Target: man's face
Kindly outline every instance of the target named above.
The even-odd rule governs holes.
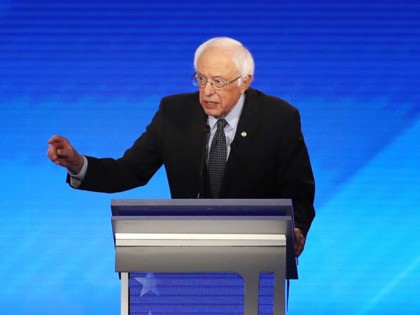
[[[249,77],[238,86],[238,80],[232,83],[220,90],[215,89],[209,81],[204,87],[199,89],[199,97],[201,106],[207,115],[216,117],[216,118],[226,116],[231,110],[237,102],[241,95],[245,92],[249,85],[251,78]],[[232,55],[230,51],[224,49],[211,47],[203,52],[197,62],[197,76],[201,76],[209,80],[221,79],[228,82],[234,80],[240,75],[232,61]]]

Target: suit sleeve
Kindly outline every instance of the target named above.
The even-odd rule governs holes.
[[[279,151],[279,158],[281,167],[279,167],[277,177],[277,188],[283,198],[292,198],[294,210],[295,227],[300,229],[306,237],[312,222],[315,216],[314,204],[315,188],[315,182],[308,152],[301,129],[300,117],[299,112],[295,109],[290,116],[286,125],[281,147]]]
[[[117,159],[109,158],[98,158],[87,156],[88,162],[88,168],[84,179],[78,189],[85,190],[110,193],[119,192],[145,185],[162,165],[160,144],[162,125],[161,113],[160,109],[155,115],[152,121],[145,131],[124,154],[121,158]]]

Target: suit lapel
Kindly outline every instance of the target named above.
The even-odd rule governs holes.
[[[191,164],[195,173],[201,178],[201,165],[203,150],[204,143],[206,134],[205,129],[206,124],[207,126],[207,116],[203,110],[197,98],[197,102],[194,105],[193,117],[191,127],[189,130],[188,139],[185,140],[191,144],[188,146],[190,149]]]
[[[237,172],[244,169],[242,158],[248,156],[247,151],[250,150],[254,137],[259,126],[262,122],[260,116],[261,114],[257,100],[256,90],[248,89],[245,100],[244,107],[241,114],[235,136],[231,146],[230,154],[226,166],[224,178],[221,189],[221,194],[223,194],[223,190],[230,184],[232,176]]]
[[[231,150],[235,152],[236,151],[246,150],[250,144],[256,130],[261,123],[260,116],[259,105],[256,99],[255,90],[250,89],[246,94],[245,104],[240,117],[238,124],[237,130],[233,141]]]

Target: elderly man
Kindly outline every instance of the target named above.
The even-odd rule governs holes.
[[[250,88],[254,70],[254,63],[251,53],[239,42],[230,38],[223,37],[210,39],[197,48],[194,60],[195,73],[192,77],[193,84],[198,87],[199,92],[168,96],[162,99],[159,109],[145,131],[124,154],[120,159],[98,158],[80,155],[65,137],[54,136],[48,141],[49,147],[47,154],[51,161],[68,169],[68,181],[72,187],[85,190],[104,192],[118,192],[145,185],[161,166],[165,166],[172,198],[292,198],[295,214],[295,252],[298,257],[303,250],[307,234],[315,214],[313,206],[315,187],[311,165],[301,129],[299,112],[287,102]]]

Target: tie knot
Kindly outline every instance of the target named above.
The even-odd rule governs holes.
[[[217,124],[217,131],[223,131],[226,125],[227,125],[227,121],[226,120],[222,118],[223,119],[218,119]]]

